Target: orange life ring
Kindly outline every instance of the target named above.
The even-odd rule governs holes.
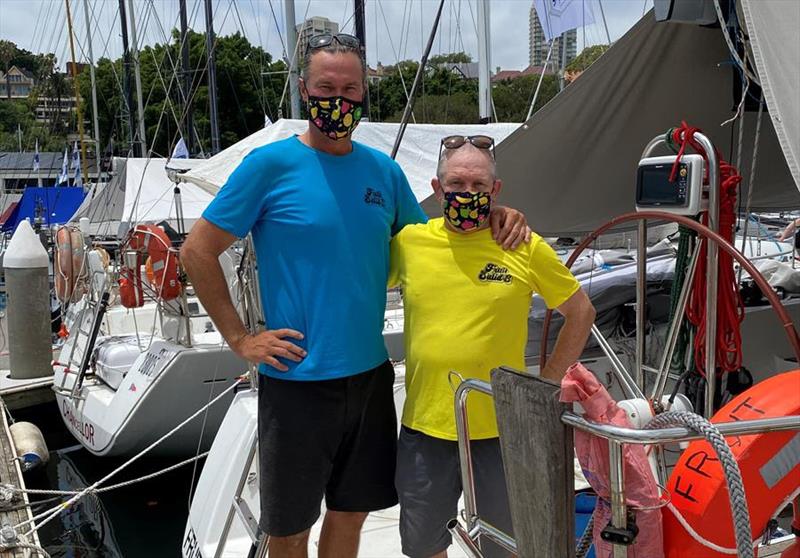
[[[148,257],[145,262],[145,276],[147,281],[149,285],[155,287],[155,277],[153,267],[152,257]]]
[[[664,513],[665,558],[710,558],[736,555],[727,551],[736,547],[727,488],[723,472],[710,445],[703,440],[692,442],[682,454],[669,479],[668,490],[672,500]],[[763,534],[770,519],[800,492],[800,431],[787,431],[731,437],[726,438],[741,471],[750,514],[753,541]],[[714,415],[711,422],[724,422],[796,415],[800,413],[800,370],[779,374],[757,384],[732,400]]]
[[[155,291],[157,298],[165,300],[172,300],[178,297],[182,291],[179,275],[179,265],[178,252],[172,248],[171,242],[163,230],[153,225],[140,224],[135,227],[128,237],[123,251],[132,251],[136,253],[133,265],[122,267],[120,282],[120,296],[123,307],[134,308],[142,306],[144,302],[144,296],[141,272],[141,268],[146,259],[151,261],[153,278],[149,283]]]
[[[55,278],[56,295],[59,301],[63,303],[76,300],[82,296],[85,290],[88,274],[85,264],[85,247],[83,235],[76,227],[62,226],[56,230],[56,243],[54,272]]]

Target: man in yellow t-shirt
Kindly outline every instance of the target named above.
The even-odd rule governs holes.
[[[456,515],[461,489],[454,410],[454,392],[448,380],[451,369],[463,377],[488,380],[491,369],[503,365],[523,369],[531,295],[539,294],[550,308],[555,308],[566,317],[552,356],[541,375],[557,382],[582,352],[595,316],[593,306],[574,277],[540,236],[533,234],[531,242],[513,251],[504,251],[493,241],[488,224],[489,210],[503,184],[496,178],[492,139],[487,136],[451,136],[443,139],[437,178],[432,179],[432,187],[443,208],[443,217],[405,227],[391,242],[390,286],[404,287],[406,363],[406,398],[399,441],[396,483],[401,506],[400,525],[403,553],[414,558],[444,557],[452,539],[444,525]],[[493,403],[489,397],[479,395],[468,399],[468,412],[478,510],[483,519],[511,534],[512,529]],[[485,543],[485,556],[507,556],[500,547]]]

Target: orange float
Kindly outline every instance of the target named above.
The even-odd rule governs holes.
[[[65,226],[57,228],[56,235],[56,246],[54,262],[56,296],[60,302],[65,303],[78,298],[85,292],[85,279],[88,275],[85,265],[85,248],[83,236],[79,230],[73,227]]]
[[[664,541],[666,558],[712,558],[735,555],[735,538],[726,482],[722,469],[710,444],[704,440],[692,442],[682,454],[669,479],[668,488],[671,499],[670,505],[664,510]],[[800,432],[786,431],[730,437],[725,438],[741,470],[750,515],[753,540],[759,539],[766,529],[768,522],[800,492]],[[725,422],[780,417],[800,414],[800,370],[779,374],[759,383],[736,397],[715,414],[711,422]]]
[[[135,260],[131,265],[122,267],[120,282],[120,298],[123,306],[130,308],[142,307],[144,301],[144,297],[141,268],[145,261],[149,261],[151,273],[148,269],[148,282],[155,292],[157,298],[164,300],[173,300],[181,294],[182,289],[179,276],[179,261],[177,251],[172,248],[171,242],[163,230],[153,225],[140,224],[130,233],[125,244],[123,252],[131,251],[135,252]]]
[[[63,303],[68,301],[71,297],[74,284],[72,246],[72,239],[70,231],[67,227],[61,227],[56,230],[55,271],[55,283],[56,295],[59,301]]]
[[[86,248],[83,234],[76,228],[71,228],[70,233],[72,248],[72,270],[74,283],[72,297],[73,301],[78,300],[86,291],[88,275],[88,270],[86,258]]]
[[[794,500],[793,510],[794,514],[793,521],[791,526],[792,532],[795,536],[795,539],[791,545],[781,554],[780,558],[800,558],[800,496]]]

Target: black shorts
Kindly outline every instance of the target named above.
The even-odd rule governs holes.
[[[260,498],[261,502],[260,528],[271,536],[288,536],[308,530],[318,520],[323,495],[329,510],[351,512],[368,512],[395,506],[398,500],[394,484],[397,444],[397,427],[393,394],[394,372],[391,362],[387,361],[373,370],[345,378],[320,381],[289,381],[259,375],[259,421]]]

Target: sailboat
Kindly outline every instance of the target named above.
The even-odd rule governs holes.
[[[72,217],[92,244],[82,264],[89,272],[81,288],[86,294],[71,301],[67,310],[64,333],[67,337],[52,372],[58,407],[67,428],[83,446],[96,455],[128,455],[139,452],[205,405],[206,411],[157,448],[156,453],[187,455],[209,446],[233,394],[209,407],[210,403],[246,372],[248,366],[231,351],[187,283],[178,276],[178,248],[187,231],[199,217],[212,197],[192,185],[177,186],[172,177],[191,168],[199,161],[183,158],[170,161],[147,153],[135,12],[126,16],[124,1],[119,3],[125,61],[132,55],[136,105],[134,111],[131,65],[125,64],[124,96],[130,121],[131,152],[137,150],[141,158],[113,159],[113,180],[104,188],[97,188]],[[241,293],[236,268],[243,254],[239,247],[220,256],[234,299]],[[176,293],[167,297],[161,262],[174,276],[169,281]],[[181,2],[182,37],[186,36],[186,4]],[[213,105],[213,47],[208,53]],[[207,8],[207,28],[212,31],[211,11]],[[212,106],[212,128],[216,127],[216,106]],[[192,97],[189,91],[182,90],[184,103]],[[183,64],[188,66],[188,51],[184,50]],[[110,261],[104,246],[116,257]],[[127,44],[130,25],[132,48]],[[167,258],[163,263],[155,252]]]
[[[653,137],[680,123],[682,117],[708,130],[715,146],[727,153],[729,131],[718,132],[715,127],[729,116],[729,104],[719,101],[732,91],[730,70],[723,76],[717,62],[730,56],[720,30],[672,23],[656,23],[652,10],[575,83],[497,147],[497,159],[509,186],[505,202],[524,211],[543,234],[559,236],[565,233],[590,233],[605,226],[607,216],[634,210],[633,178],[643,146]],[[263,539],[258,528],[259,505],[256,456],[256,393],[248,391],[237,395],[210,452],[192,504],[182,546],[183,557],[251,555]],[[760,143],[751,124],[744,137],[761,148],[754,190],[746,211],[798,208],[800,181],[796,159],[798,137],[785,132],[800,119],[776,118],[774,113],[797,116],[797,90],[777,84],[771,94],[765,88],[766,104],[773,113],[772,123],[764,122]],[[799,346],[797,300],[777,301],[767,286],[772,305],[750,308],[745,322],[756,326],[744,331],[747,354],[754,355],[753,366],[772,382],[781,370],[797,370]],[[786,52],[775,45],[797,45],[796,27],[800,22],[793,4],[739,1],[754,48],[764,49],[756,58],[763,88],[777,70],[797,77],[796,51],[794,64],[760,59],[764,52]],[[665,549],[669,558],[729,556],[733,529],[722,517],[713,517],[713,532],[704,531],[706,540],[696,532],[666,540]],[[490,537],[524,557],[554,555],[551,547],[524,546],[531,539],[515,541],[484,527],[468,508],[458,542],[465,556],[480,557],[479,537]],[[797,542],[792,535],[774,538],[766,523],[754,523],[746,543],[761,556],[775,556]],[[389,512],[371,515],[361,546],[362,555],[401,556],[399,546],[370,538],[371,528],[389,536],[380,520],[393,521]],[[616,475],[613,526],[619,534],[627,532],[623,479]],[[800,460],[791,452],[782,473],[800,491]],[[548,184],[570,185],[571,193],[565,195],[564,189],[529,188],[530,176]],[[605,431],[575,414],[562,418],[577,427]],[[775,418],[786,429],[800,430],[798,416]],[[760,520],[775,516],[792,497],[792,489],[776,509],[757,516]],[[629,555],[625,545],[616,543],[611,550],[615,558]],[[541,496],[523,489],[511,497],[530,500]],[[573,545],[572,533],[560,526],[554,527],[567,538],[563,545]],[[707,415],[713,412],[713,389],[706,391]],[[748,271],[763,288],[768,283],[748,264]],[[690,554],[685,554],[678,541],[693,539]],[[641,322],[635,325],[638,339],[646,334]],[[603,359],[614,361],[614,351],[606,348]],[[684,92],[676,92],[677,84],[693,84]],[[787,322],[775,321],[777,303],[782,320],[791,314]],[[566,154],[561,148],[562,142],[576,149]],[[666,219],[667,214],[652,212],[646,215]],[[644,276],[638,275],[637,285],[646,285]],[[427,206],[433,213],[435,201],[429,199]],[[648,243],[640,242],[640,258]],[[630,215],[619,223],[636,222]],[[573,126],[565,128],[563,122],[573,119]],[[608,378],[625,378],[613,371]],[[457,532],[460,521],[454,520],[452,528]],[[516,409],[520,415],[534,410]],[[756,165],[751,156],[744,164]],[[576,152],[583,160],[575,165]]]
[[[177,300],[165,300],[155,292],[137,307],[123,305],[117,283],[124,262],[135,250],[125,241],[141,223],[159,223],[171,230],[179,230],[197,220],[210,199],[203,190],[186,185],[182,190],[179,202],[182,210],[176,210],[172,192],[175,186],[165,171],[166,159],[115,159],[113,180],[75,213],[74,219],[83,221],[83,230],[94,239],[114,239],[105,246],[118,246],[119,255],[114,263],[105,262],[98,246],[87,251],[86,264],[88,270],[85,294],[69,305],[65,317],[66,339],[53,371],[54,387],[60,413],[68,429],[90,451],[98,455],[117,455],[133,453],[148,445],[206,403],[248,368],[227,346],[206,315],[201,305],[190,291]],[[198,443],[208,445],[226,409],[222,402],[158,449],[163,453],[184,455],[196,450]],[[236,252],[223,254],[222,260],[232,289],[236,293]],[[170,165],[189,169],[201,161],[183,159]]]

